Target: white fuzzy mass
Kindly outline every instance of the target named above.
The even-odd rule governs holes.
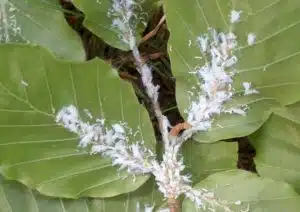
[[[251,88],[251,86],[252,86],[250,82],[243,82],[244,92],[245,97],[246,95],[257,94],[259,93],[259,91],[255,89]]]
[[[242,114],[243,109],[239,108],[223,108],[224,103],[230,100],[233,95],[232,85],[233,79],[233,74],[229,74],[234,71],[234,66],[238,60],[236,56],[232,52],[233,49],[237,47],[236,35],[231,32],[227,33],[220,32],[219,34],[215,29],[211,29],[207,35],[198,37],[199,45],[202,52],[207,56],[208,60],[206,64],[193,72],[198,77],[200,86],[200,92],[193,92],[191,99],[194,99],[188,109],[188,122],[197,130],[206,130],[211,127],[213,116],[222,113],[233,113]]]
[[[250,44],[250,46],[254,44],[256,40],[256,35],[253,33],[249,33],[247,36],[247,42],[249,46]]]
[[[240,18],[242,11],[240,11],[232,10],[230,14],[230,21],[231,23],[235,23],[239,21],[240,19]]]
[[[95,123],[86,122],[82,120],[76,107],[72,105],[64,107],[57,113],[56,122],[70,131],[78,135],[80,147],[89,147],[92,154],[100,153],[103,157],[111,158],[113,165],[118,165],[121,169],[125,169],[131,174],[141,174],[150,173],[154,175],[159,191],[163,194],[165,198],[177,198],[182,194],[193,201],[197,207],[205,209],[206,206],[212,210],[221,204],[213,195],[215,194],[204,189],[198,189],[196,190],[191,187],[190,175],[181,174],[185,167],[183,159],[179,154],[181,144],[179,137],[172,139],[168,132],[169,122],[162,112],[157,99],[159,86],[152,83],[152,71],[148,65],[143,63],[134,34],[136,29],[132,28],[131,19],[135,16],[132,9],[138,4],[133,0],[113,0],[113,6],[108,15],[114,16],[113,25],[118,28],[121,33],[120,37],[124,42],[128,44],[133,53],[138,70],[141,75],[142,81],[150,98],[157,118],[164,145],[164,152],[162,161],[157,161],[153,152],[145,147],[144,141],[129,141],[129,137],[133,137],[134,133],[125,122],[115,123],[109,126],[106,123],[104,118],[100,119],[96,119]],[[210,129],[214,115],[222,113],[233,113],[245,115],[245,107],[239,106],[228,108],[224,108],[224,103],[230,100],[234,94],[232,88],[234,66],[239,59],[231,51],[237,46],[236,35],[231,32],[225,33],[211,29],[207,34],[200,36],[197,40],[202,53],[208,58],[207,63],[193,72],[199,79],[199,93],[196,88],[186,92],[192,93],[191,98],[193,100],[188,110],[188,122],[196,131]],[[230,16],[231,23],[239,22],[241,11],[232,10]],[[250,88],[251,84],[244,83],[245,92],[249,94],[255,92]],[[84,110],[91,122],[93,117],[89,110]],[[140,202],[136,206],[137,210],[141,209]],[[230,211],[228,207],[224,204],[225,211]],[[152,207],[148,207],[147,211],[152,211]]]
[[[119,36],[121,40],[131,48],[135,45],[136,41],[135,36],[134,21],[137,17],[134,13],[134,9],[139,8],[138,3],[133,0],[114,0],[113,3],[112,7],[108,12],[108,16],[110,16],[114,17],[113,22],[112,24],[113,28],[118,29],[120,32]]]
[[[73,105],[63,107],[56,115],[56,122],[71,132],[77,134],[79,138],[79,147],[85,148],[89,146],[91,154],[96,154],[98,153],[105,157],[112,159],[113,165],[118,165],[122,169],[127,169],[129,173],[136,173],[140,174],[148,173],[152,170],[147,164],[155,157],[154,153],[150,150],[144,147],[143,141],[129,142],[129,135],[133,134],[132,130],[128,128],[127,123],[123,122],[112,124],[111,127],[106,126],[105,119],[98,119],[93,123],[85,122],[81,119],[77,108]],[[90,118],[93,116],[89,113],[86,115]]]

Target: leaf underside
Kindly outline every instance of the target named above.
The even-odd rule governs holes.
[[[162,204],[162,197],[155,190],[154,181],[150,180],[134,192],[126,194],[120,195],[116,197],[101,199],[93,198],[83,198],[75,200],[54,198],[44,196],[35,191],[34,191],[23,185],[14,181],[7,181],[0,177],[0,202],[1,212],[12,212],[10,211],[19,212],[99,212],[122,211],[132,211],[147,212],[147,208],[153,207],[156,208]]]
[[[192,182],[198,182],[203,179],[212,174],[223,171],[236,169],[237,154],[238,148],[236,142],[224,142],[224,141],[212,143],[212,144],[199,143],[192,140],[188,140],[183,146],[182,153],[184,157],[186,168],[185,172],[192,174]]]
[[[86,108],[95,118],[105,118],[111,124],[126,121],[133,131],[141,131],[134,137],[130,137],[131,141],[144,140],[146,146],[153,149],[155,145],[155,138],[153,134],[151,123],[145,110],[137,101],[130,84],[120,80],[116,72],[109,66],[98,60],[82,63],[73,63],[58,61],[42,48],[18,45],[0,45],[0,63],[3,68],[0,74],[0,132],[1,136],[0,145],[0,171],[7,178],[17,180],[31,188],[35,188],[41,193],[51,196],[74,198],[81,196],[102,197],[108,197],[135,190],[147,180],[148,176],[137,177],[134,183],[132,177],[124,178],[128,173],[118,171],[117,167],[113,167],[110,160],[96,155],[90,155],[87,150],[77,148],[78,141],[76,135],[69,132],[55,123],[55,113],[64,106],[75,105],[81,113]]]
[[[110,45],[125,50],[129,50],[129,46],[123,43],[120,39],[120,31],[115,27],[113,25],[114,16],[108,15],[108,11],[112,10],[113,1],[107,0],[91,0],[87,1],[83,0],[73,0],[73,3],[82,11],[83,11],[86,17],[83,24],[96,35],[102,38],[106,42]],[[135,9],[135,17],[138,17],[138,21],[136,27],[136,38],[139,42],[140,38],[140,34],[144,31],[147,22],[154,10],[158,5],[159,0],[142,0],[137,2]]]
[[[230,171],[221,172],[211,175],[199,183],[195,185],[195,188],[204,188],[214,192],[216,198],[227,202],[232,211],[249,211],[254,212],[265,211],[280,212],[285,211],[296,212],[300,210],[300,197],[289,184],[283,182],[279,182],[266,178],[261,178],[254,174],[241,170],[234,170]],[[200,209],[196,209],[194,203],[186,199],[183,203],[183,212],[205,211]],[[223,208],[217,208],[215,212],[224,212]]]
[[[248,104],[249,108],[247,116],[243,118],[239,115],[224,114],[217,117],[211,131],[198,133],[194,139],[201,142],[211,142],[227,138],[246,136],[257,130],[267,119],[271,113],[271,108],[278,107],[278,102],[284,105],[299,101],[300,77],[299,67],[300,49],[300,43],[294,42],[300,35],[299,20],[300,4],[299,0],[292,0],[288,3],[284,1],[265,0],[267,1],[255,0],[250,1],[244,0],[226,0],[222,1],[200,0],[191,1],[167,0],[165,4],[168,25],[170,32],[169,51],[173,72],[176,78],[176,91],[178,106],[183,115],[190,102],[187,93],[191,88],[191,84],[196,85],[196,76],[188,72],[205,64],[205,58],[196,42],[196,37],[208,32],[209,27],[221,32],[233,31],[236,35],[239,46],[234,53],[238,58],[234,80],[234,87],[237,94],[230,103],[231,105]],[[251,82],[253,87],[261,93],[258,95],[243,96],[243,82]],[[229,23],[229,15],[232,10],[242,11],[239,22],[233,24]],[[247,43],[247,33],[254,33],[256,37],[256,43],[250,47]]]
[[[249,137],[256,149],[256,155],[255,159],[256,167],[260,175],[264,177],[269,177],[275,180],[285,181],[291,184],[295,188],[297,192],[300,192],[300,170],[299,166],[300,156],[300,102],[296,103],[285,107],[286,108],[276,110],[267,122],[256,132]]]
[[[82,44],[80,39],[65,21],[61,8],[57,0],[48,0],[44,1],[36,0],[27,1],[11,0],[7,0],[0,3],[0,44],[11,43],[36,44],[49,49],[57,58],[76,61],[82,61],[85,59],[85,55]]]

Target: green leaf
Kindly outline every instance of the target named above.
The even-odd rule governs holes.
[[[266,178],[261,178],[251,173],[240,170],[235,170],[233,171],[220,172],[210,176],[196,185],[194,189],[200,188],[204,188],[214,192],[216,198],[217,198],[228,203],[230,208],[234,211],[245,211],[258,212],[262,211],[269,212],[281,212],[283,211],[296,212],[300,210],[300,197],[289,184],[283,182],[279,182]],[[185,199],[183,203],[183,212],[203,211],[203,210],[195,208],[194,203],[187,199]],[[224,209],[218,209],[216,212],[224,211]],[[240,205],[236,204],[240,201]],[[210,211],[207,207],[206,211]]]
[[[187,168],[186,171],[192,174],[192,182],[198,182],[201,180],[214,173],[229,170],[236,169],[237,153],[238,149],[237,148],[237,142],[226,142],[222,141],[210,144],[199,143],[189,140],[183,146],[182,154],[183,154],[185,160],[185,164]]]
[[[285,105],[299,100],[300,78],[299,65],[300,45],[294,40],[300,36],[299,20],[300,4],[299,0],[284,1],[262,0],[233,0],[212,1],[208,0],[184,1],[176,0],[166,0],[165,7],[168,25],[170,31],[169,50],[172,66],[172,70],[176,78],[176,92],[179,109],[183,113],[190,103],[187,93],[196,83],[196,76],[188,73],[198,66],[205,65],[205,58],[201,53],[200,49],[196,42],[197,37],[207,32],[210,27],[222,32],[228,32],[232,30],[237,36],[239,46],[234,53],[238,58],[234,80],[234,87],[237,94],[242,94],[243,90],[242,82],[251,82],[254,88],[260,91],[260,95],[251,95],[244,97],[237,95],[230,104],[248,104],[250,108],[246,117],[242,117],[238,115],[222,115],[216,118],[215,125],[210,132],[198,134],[195,139],[206,142],[248,135],[258,129],[270,114],[268,109],[277,105],[272,99],[276,100]],[[242,11],[240,21],[233,25],[229,23],[229,15],[232,10]],[[248,33],[254,33],[256,37],[256,43],[248,47],[247,40]],[[224,127],[216,127],[219,125]]]
[[[84,21],[84,25],[88,28],[94,33],[100,37],[109,44],[115,47],[127,50],[130,48],[120,40],[120,31],[116,28],[112,26],[114,18],[113,16],[109,16],[108,13],[112,8],[113,2],[112,0],[88,0],[90,1],[82,0],[73,0],[74,4],[81,10],[83,11],[86,17]],[[140,34],[145,30],[145,25],[150,17],[154,9],[157,8],[158,0],[138,0],[134,2],[138,5],[138,10],[135,11],[135,14],[138,19],[137,27],[136,32],[137,40],[140,40]]]
[[[0,5],[0,43],[23,43],[28,44],[28,43],[40,45],[50,50],[59,58],[70,60],[78,60],[83,61],[85,58],[84,52],[80,38],[72,30],[65,21],[58,0],[46,0],[42,1],[38,0],[23,1],[15,0],[4,0]]]
[[[81,110],[88,109],[95,118],[105,117],[109,124],[125,120],[135,133],[139,128],[141,133],[130,137],[131,141],[144,140],[147,147],[154,149],[155,139],[150,121],[146,110],[138,104],[132,88],[130,84],[120,80],[116,72],[111,67],[97,59],[86,63],[70,63],[56,60],[47,52],[39,47],[33,47],[18,45],[0,45],[0,62],[1,66],[0,77],[0,170],[6,178],[17,180],[30,187],[46,195],[72,198],[81,196],[102,197],[108,197],[135,190],[147,180],[148,176],[138,177],[134,183],[132,177],[125,178],[126,172],[118,173],[117,168],[111,165],[111,161],[96,155],[90,155],[87,151],[77,148],[78,141],[76,135],[59,126],[55,122],[55,116],[54,111],[58,111],[64,106],[72,104]]]
[[[250,136],[250,138],[256,150],[256,154],[255,161],[257,170],[261,176],[268,177],[277,180],[285,181],[293,185],[296,190],[300,193],[300,170],[298,162],[300,161],[300,102],[290,105],[283,109],[275,111],[275,112],[265,124],[256,132]]]
[[[158,191],[154,180],[152,178],[137,190],[133,192],[126,194],[120,195],[116,197],[99,200],[95,199],[92,200],[92,206],[96,209],[93,211],[97,212],[99,211],[102,212],[118,211],[139,212],[148,212],[152,206],[153,211],[159,211],[159,208],[165,204],[163,196]]]
[[[146,212],[146,208],[153,206],[155,207],[161,204],[162,199],[154,189],[154,184],[153,180],[150,180],[137,190],[131,193],[125,194],[111,198],[99,199],[83,198],[75,200],[52,198],[44,196],[35,191],[34,191],[23,185],[14,181],[8,181],[0,177],[0,200],[1,212],[42,212],[96,212],[119,211],[133,211]]]
[[[240,97],[235,97],[232,105],[237,104],[247,104],[249,108],[246,116],[239,115],[233,114],[223,114],[219,116],[215,117],[212,127],[208,131],[204,132],[200,132],[195,135],[193,139],[200,142],[208,143],[218,141],[224,139],[228,139],[236,137],[242,137],[247,135],[253,132],[262,126],[263,123],[267,120],[269,116],[272,112],[272,108],[279,107],[279,104],[274,99],[260,98],[257,99],[257,97],[253,95],[254,96]]]

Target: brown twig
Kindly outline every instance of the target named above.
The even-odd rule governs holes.
[[[155,35],[156,35],[157,32],[161,26],[164,22],[166,18],[166,17],[167,16],[163,15],[160,20],[156,27],[148,33],[142,37],[144,38],[141,39],[141,43],[146,41],[148,40]]]
[[[145,63],[149,60],[155,60],[161,58],[163,56],[165,56],[165,53],[161,52],[155,52],[157,53],[150,54],[143,56],[142,57],[142,62]]]

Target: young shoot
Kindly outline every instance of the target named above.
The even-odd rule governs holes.
[[[118,166],[120,170],[125,169],[129,175],[139,175],[150,174],[154,175],[159,191],[163,194],[166,199],[176,199],[182,194],[194,201],[197,206],[204,207],[207,205],[211,205],[214,201],[218,202],[214,197],[213,193],[206,190],[196,190],[191,187],[190,175],[182,175],[181,173],[185,168],[182,157],[178,156],[179,146],[174,146],[170,149],[166,149],[161,162],[157,161],[154,153],[149,149],[144,146],[144,141],[129,141],[129,137],[134,134],[126,122],[115,123],[108,127],[105,123],[105,119],[96,119],[94,123],[85,122],[80,117],[78,109],[73,105],[63,107],[57,114],[56,119],[57,123],[78,136],[79,140],[78,146],[84,148],[89,148],[91,154],[99,154],[104,157],[112,159],[112,164]]]
[[[187,111],[188,115],[187,122],[192,127],[179,136],[170,135],[168,128],[171,127],[167,118],[163,115],[158,100],[159,90],[159,86],[152,83],[152,71],[148,64],[144,63],[140,55],[137,40],[135,36],[136,32],[135,25],[133,19],[138,18],[134,11],[138,10],[139,4],[138,0],[113,0],[113,6],[109,11],[109,15],[114,17],[112,25],[120,31],[119,37],[131,49],[135,62],[137,71],[140,73],[142,82],[148,96],[151,101],[153,110],[158,121],[164,149],[162,161],[157,160],[154,153],[149,149],[145,147],[144,142],[139,140],[135,141],[129,140],[132,136],[132,131],[126,122],[115,123],[110,126],[107,125],[104,118],[98,119],[93,123],[86,122],[82,120],[76,107],[72,105],[64,107],[57,113],[56,122],[79,136],[79,146],[84,148],[89,147],[91,154],[98,154],[111,159],[113,164],[127,170],[128,174],[136,175],[141,174],[152,174],[155,178],[159,191],[163,194],[166,199],[171,200],[177,199],[180,195],[184,195],[195,203],[196,207],[213,211],[217,208],[221,208],[225,211],[231,211],[227,203],[216,198],[213,192],[208,191],[205,189],[194,189],[191,185],[191,175],[182,173],[185,168],[182,157],[179,153],[182,143],[186,140],[194,133],[200,130],[204,131],[210,129],[212,124],[214,115],[222,113],[234,113],[242,115],[246,114],[245,107],[240,105],[230,108],[225,108],[224,103],[231,100],[234,93],[232,87],[234,67],[238,59],[233,53],[233,49],[237,47],[236,35],[232,32],[218,32],[211,28],[208,33],[200,36],[197,39],[201,51],[208,60],[204,66],[196,69],[193,73],[199,80],[199,84],[200,92],[192,91],[187,91],[187,93],[193,93],[194,100],[189,107]],[[241,11],[232,11],[230,17],[231,24],[239,21]],[[249,84],[244,83],[245,93],[249,94],[256,93]],[[88,117],[94,117],[89,112]]]

